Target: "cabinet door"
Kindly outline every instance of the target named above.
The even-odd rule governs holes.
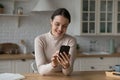
[[[116,3],[116,7],[117,5],[116,9],[116,13],[117,17],[116,15],[117,20],[116,23],[117,21],[116,25],[117,23],[116,33],[120,35],[120,0],[118,0]]]
[[[0,61],[0,73],[9,72],[13,72],[13,67],[12,69],[13,66],[12,61],[8,60],[4,60]]]
[[[30,73],[31,71],[31,62],[33,61],[29,60],[15,60],[14,63],[14,69],[15,73]]]
[[[113,14],[114,10],[113,7],[114,9],[113,2],[114,4],[113,0],[100,0],[99,4],[100,2],[99,6],[100,4],[100,6],[98,10],[100,11],[98,11],[99,13],[99,21],[98,25],[99,23],[99,29],[98,27],[99,31],[99,34],[110,34],[114,32],[113,23]]]
[[[83,0],[82,3],[83,3],[82,8],[82,21],[81,34],[84,34],[82,35],[87,34],[95,34],[96,33],[96,29],[95,25],[96,21],[95,23],[96,19],[95,17],[96,13],[96,8],[95,10],[96,3],[95,2],[97,1],[93,0]]]
[[[76,59],[73,66],[73,71],[80,71],[80,58],[76,58]]]
[[[95,34],[100,35],[109,35],[114,34],[116,25],[114,24],[116,24],[114,20],[115,20],[115,12],[114,8],[116,8],[115,2],[118,0],[114,1],[116,0],[82,0],[82,20],[81,18],[82,22],[81,31],[81,35],[97,35]]]
[[[97,58],[80,58],[80,62],[79,60],[80,65],[79,68],[80,66],[80,71],[87,71],[100,70],[111,70],[112,68],[112,66],[117,65],[119,63],[118,58],[114,57],[106,58],[107,57],[103,58],[105,57],[99,57]]]

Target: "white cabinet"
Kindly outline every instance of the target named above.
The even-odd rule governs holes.
[[[116,26],[115,31],[118,36],[119,34],[120,36],[120,0],[117,0],[115,3],[116,7],[117,5],[115,15],[116,20],[115,20],[117,28]]]
[[[7,72],[19,73],[23,74],[21,73],[32,73],[31,64],[34,60],[31,59],[31,60],[24,59],[26,60],[22,59],[24,60],[4,60],[0,61],[0,73]]]
[[[101,70],[111,70],[112,68],[112,66],[119,64],[119,63],[118,59],[120,58],[114,57],[98,57],[94,58],[77,58],[74,65],[74,71],[88,71]]]
[[[14,72],[17,73],[30,73],[31,71],[31,66],[32,60],[14,60]]]
[[[13,65],[11,60],[1,60],[0,63],[0,73],[7,72],[13,72]]]
[[[80,29],[81,35],[118,35],[120,32],[120,0],[81,0],[81,16],[82,14],[81,21],[81,27]]]

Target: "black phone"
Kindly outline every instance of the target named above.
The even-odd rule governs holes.
[[[60,48],[59,53],[63,53],[64,52],[68,55],[69,54],[70,46],[64,45],[63,44]]]

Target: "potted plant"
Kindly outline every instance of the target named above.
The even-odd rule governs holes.
[[[0,3],[0,13],[1,15],[4,11],[4,8],[3,4]]]

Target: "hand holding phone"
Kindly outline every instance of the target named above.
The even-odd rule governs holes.
[[[60,48],[59,52],[59,56],[58,60],[59,64],[61,64],[64,69],[68,68],[70,65],[70,55],[69,54],[70,46],[62,45]],[[67,55],[69,56],[64,56]]]
[[[64,51],[67,55],[69,54],[70,46],[62,45],[60,48],[59,54],[62,53],[62,55]]]

